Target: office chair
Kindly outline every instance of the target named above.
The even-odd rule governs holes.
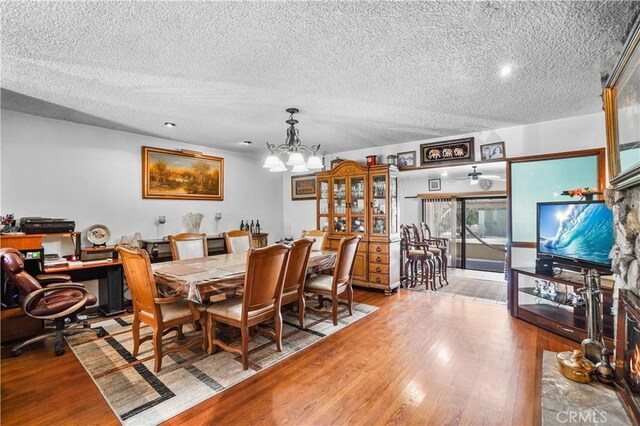
[[[31,317],[36,319],[53,322],[53,326],[47,327],[50,331],[27,340],[11,349],[12,356],[19,356],[22,352],[22,348],[28,345],[51,337],[55,337],[54,351],[57,357],[64,354],[63,337],[85,332],[91,332],[96,333],[98,337],[102,337],[102,331],[90,328],[89,324],[85,321],[80,321],[76,315],[87,306],[93,306],[96,302],[96,296],[89,292],[81,285],[69,282],[63,283],[53,283],[43,288],[37,280],[24,270],[24,263],[20,252],[12,248],[0,249],[0,260],[2,270],[18,291],[18,300],[24,312]],[[65,321],[68,317],[72,323],[69,327],[65,327]]]

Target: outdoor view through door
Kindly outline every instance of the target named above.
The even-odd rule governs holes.
[[[423,214],[424,222],[428,224],[434,237],[449,238],[451,264],[459,268],[498,272],[504,272],[507,217],[506,210],[506,197],[496,197],[492,198],[458,198],[424,199],[423,204]]]

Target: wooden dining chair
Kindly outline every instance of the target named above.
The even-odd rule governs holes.
[[[302,233],[301,238],[309,238],[316,239],[311,249],[313,251],[320,251],[325,249],[326,237],[328,233],[327,231],[315,230],[303,230]]]
[[[447,264],[445,255],[445,251],[437,246],[437,241],[433,239],[426,239],[415,223],[411,225],[415,240],[425,246],[428,251],[433,254],[434,266],[435,266],[434,273],[434,282],[436,277],[438,277],[440,287],[443,287],[443,277],[445,277]]]
[[[313,239],[303,238],[298,240],[294,241],[289,258],[282,297],[281,305],[285,306],[292,303],[297,302],[299,323],[301,328],[305,329],[305,303],[304,288],[306,279],[310,253],[315,242]]]
[[[148,340],[152,340],[155,358],[154,367],[154,372],[159,372],[161,368],[163,355],[184,350],[198,344],[204,345],[205,330],[200,337],[192,338],[183,345],[163,350],[162,345],[162,337],[166,334],[175,330],[180,341],[184,338],[182,328],[185,323],[197,323],[200,314],[191,301],[186,300],[183,295],[164,298],[159,298],[148,254],[144,249],[133,249],[117,246],[116,248],[122,259],[125,276],[131,292],[133,307],[132,333],[133,337],[133,349],[132,354],[135,358],[138,354],[140,344]],[[153,331],[151,336],[140,339],[140,322],[150,325]]]
[[[243,297],[230,299],[210,305],[207,309],[208,353],[213,354],[217,347],[241,355],[244,370],[248,370],[248,358],[249,328],[270,320],[274,320],[274,332],[259,328],[258,332],[274,339],[278,351],[282,351],[282,329],[281,300],[287,264],[291,248],[283,244],[275,244],[264,248],[250,249],[247,253],[247,261]],[[216,338],[216,326],[218,321],[241,329],[241,341],[240,346],[228,344]]]
[[[406,248],[406,261],[404,266],[407,286],[412,288],[417,286],[418,282],[424,283],[426,289],[430,286],[432,290],[436,291],[435,284],[435,265],[434,254],[428,250],[428,245],[421,243],[419,236],[415,236],[414,229],[409,225],[402,225],[403,238]]]
[[[305,291],[312,293],[318,296],[319,304],[319,308],[307,307],[307,309],[323,314],[330,313],[333,319],[333,324],[337,326],[338,305],[342,304],[347,306],[350,315],[352,315],[353,292],[352,283],[353,273],[358,247],[362,236],[358,235],[356,236],[344,237],[340,240],[333,275],[318,275],[307,280],[305,284]],[[325,299],[331,299],[332,311],[321,309]],[[343,293],[347,293],[347,302],[340,302],[339,297]]]
[[[441,277],[448,286],[448,244],[449,240],[447,238],[443,238],[433,237],[431,231],[429,227],[425,222],[421,222],[420,227],[421,235],[423,240],[436,245],[434,246],[441,251],[442,267],[442,273]]]
[[[208,246],[206,234],[185,233],[174,235],[169,235],[168,238],[170,245],[173,260],[182,260],[194,258],[205,257],[208,255]]]
[[[225,240],[225,244],[227,253],[244,253],[253,247],[253,241],[252,236],[250,231],[233,230],[227,232],[223,234]]]

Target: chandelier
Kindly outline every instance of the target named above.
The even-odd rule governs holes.
[[[267,146],[270,153],[262,167],[268,168],[270,172],[283,172],[288,170],[286,166],[292,166],[292,173],[306,172],[312,170],[321,170],[324,166],[321,160],[316,154],[321,145],[313,145],[309,148],[301,142],[298,135],[299,130],[294,127],[299,122],[292,116],[300,111],[296,108],[289,108],[285,110],[291,115],[286,122],[289,126],[285,143],[276,146],[267,142]],[[306,162],[301,151],[309,151],[311,155]],[[286,164],[280,159],[280,156],[288,156]]]

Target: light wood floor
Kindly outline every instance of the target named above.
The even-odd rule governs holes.
[[[578,345],[510,317],[504,306],[408,291],[388,297],[380,293],[357,290],[355,300],[381,307],[375,313],[304,351],[171,419],[167,424],[383,424],[487,424],[532,425],[540,423],[541,356],[543,350],[567,350]],[[95,385],[70,350],[61,357],[54,357],[50,346],[33,346],[16,359],[9,356],[8,348],[3,348],[1,366],[1,421],[2,425],[119,424]]]

